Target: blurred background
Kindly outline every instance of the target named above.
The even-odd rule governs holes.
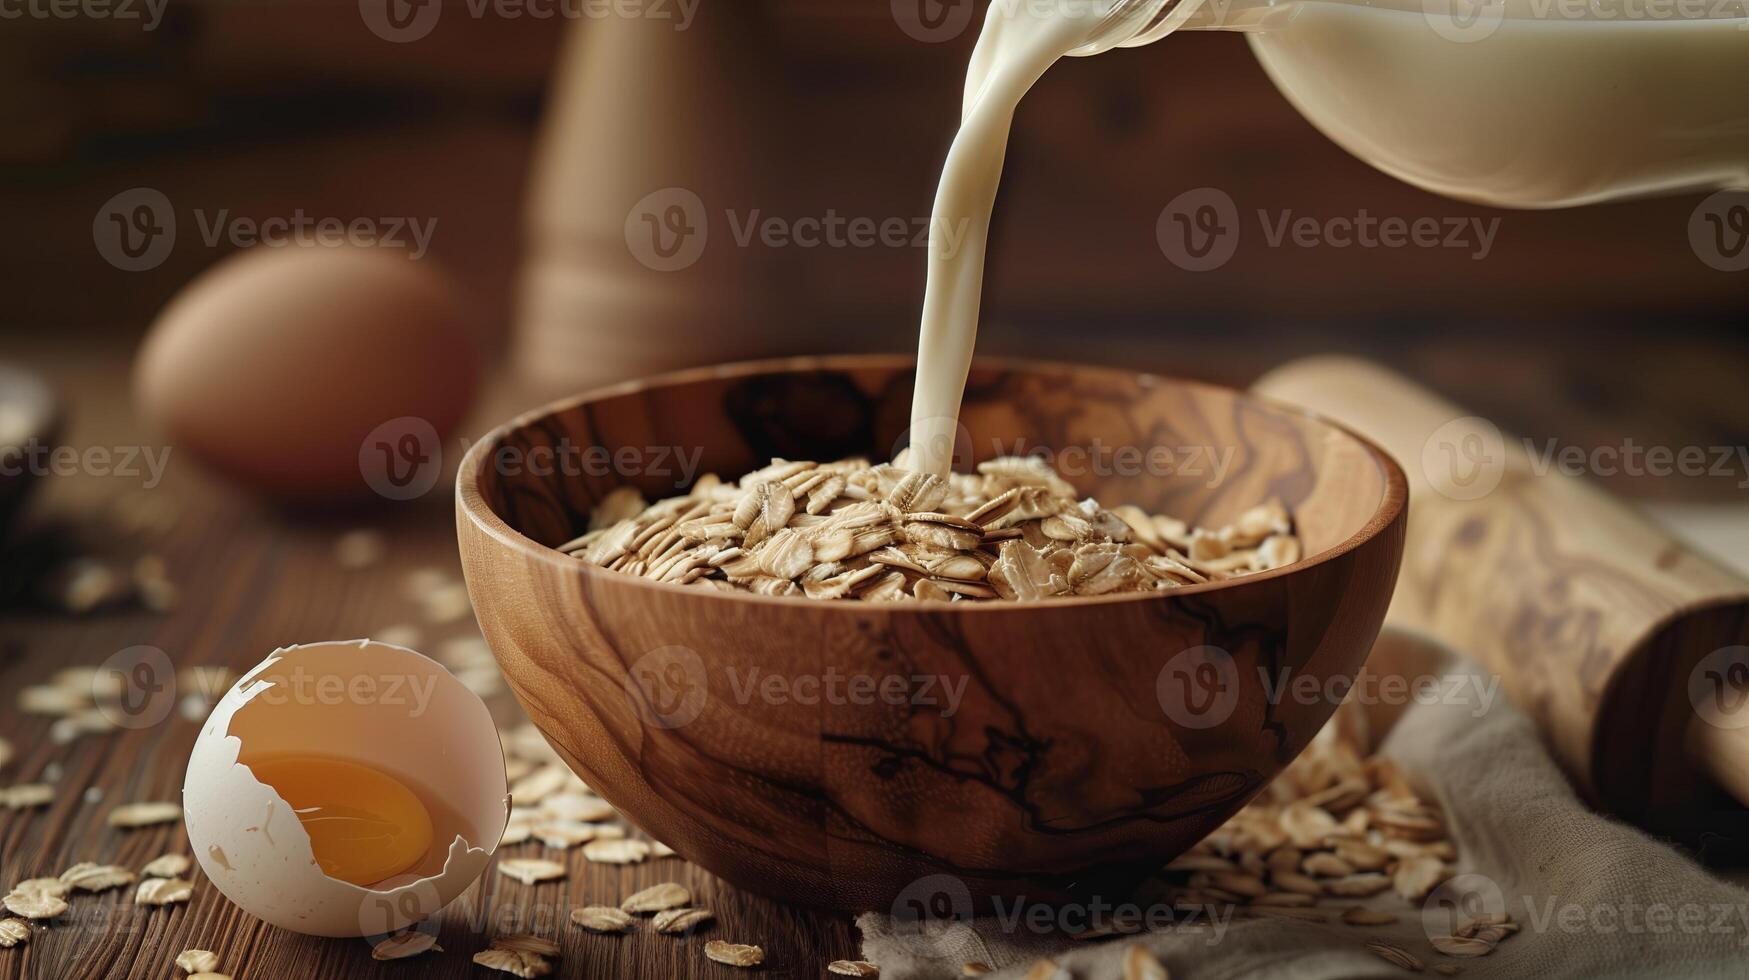
[[[976,28],[920,40],[901,3],[878,0],[651,1],[644,16],[627,18],[597,0],[225,4],[130,0],[56,6],[19,0],[0,32],[0,268],[6,269],[0,359],[33,367],[128,415],[131,362],[151,322],[180,289],[240,247],[234,228],[277,218],[362,222],[391,245],[395,228],[425,229],[418,256],[472,299],[465,326],[484,354],[489,402],[470,417],[494,420],[553,395],[669,367],[763,354],[910,349],[923,289],[924,251],[908,242],[855,246],[737,243],[737,221],[847,217],[912,223],[928,215]],[[1697,256],[1687,232],[1701,194],[1544,212],[1498,210],[1441,199],[1380,174],[1324,138],[1274,89],[1238,34],[1183,33],[1162,44],[1063,63],[1021,108],[998,212],[980,351],[1134,365],[1239,384],[1298,354],[1342,350],[1376,357],[1526,434],[1574,443],[1744,444],[1749,441],[1744,273],[1721,271]],[[1162,207],[1187,188],[1219,187],[1243,215],[1499,222],[1489,248],[1270,246],[1254,233],[1222,267],[1194,273],[1174,264],[1155,238]],[[656,272],[627,245],[629,212],[643,196],[677,186],[698,193],[714,235],[687,268]],[[143,191],[175,217],[174,240],[143,259],[113,259],[115,229],[136,218]],[[1617,488],[1641,497],[1730,498],[1742,492],[1733,480],[1641,480],[1617,474]]]

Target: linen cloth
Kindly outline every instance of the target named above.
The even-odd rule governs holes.
[[[1377,751],[1401,765],[1426,798],[1443,809],[1450,838],[1458,847],[1457,876],[1422,903],[1410,903],[1390,891],[1361,903],[1399,916],[1392,925],[1365,927],[1280,919],[1233,918],[1225,925],[1171,925],[1153,932],[1098,941],[1073,941],[1060,932],[1037,932],[991,919],[900,924],[878,911],[859,917],[865,958],[880,966],[883,980],[945,980],[962,976],[962,963],[979,962],[996,968],[995,980],[1023,977],[1038,957],[1048,956],[1077,980],[1121,978],[1124,949],[1142,942],[1165,964],[1173,980],[1359,980],[1410,976],[1364,948],[1365,939],[1392,941],[1427,964],[1455,964],[1469,980],[1637,977],[1678,978],[1749,977],[1749,892],[1717,878],[1668,845],[1587,809],[1547,753],[1532,722],[1500,695],[1482,712],[1474,699],[1367,709]],[[1418,635],[1387,628],[1369,661],[1368,670],[1414,677],[1433,673],[1486,688],[1490,678],[1476,664]],[[1442,956],[1429,946],[1459,902],[1473,911],[1506,911],[1522,928],[1488,956],[1461,959]],[[1354,900],[1326,898],[1319,906],[1342,908]]]

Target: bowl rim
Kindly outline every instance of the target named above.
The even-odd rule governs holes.
[[[1285,566],[1230,579],[1161,590],[1095,596],[1054,598],[1032,602],[895,602],[859,603],[725,591],[657,581],[592,566],[533,540],[512,527],[485,502],[479,483],[491,447],[511,432],[585,404],[662,387],[764,374],[830,370],[904,369],[916,363],[914,354],[814,355],[751,360],[677,370],[594,388],[521,413],[478,438],[461,460],[455,480],[456,511],[480,531],[524,557],[555,568],[561,574],[581,574],[586,582],[600,578],[614,585],[734,603],[815,609],[830,608],[891,614],[956,612],[985,615],[1159,601],[1255,586],[1328,563],[1362,546],[1403,517],[1408,501],[1408,480],[1399,463],[1372,440],[1324,414],[1244,390],[1207,382],[1121,368],[1064,361],[998,357],[975,357],[972,370],[992,368],[1040,373],[1072,371],[1106,373],[1149,384],[1169,383],[1217,390],[1328,426],[1355,440],[1381,470],[1385,482],[1378,509],[1356,533],[1322,551]]]

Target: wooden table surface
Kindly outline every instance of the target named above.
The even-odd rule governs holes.
[[[477,633],[471,617],[441,628],[424,621],[402,586],[414,569],[438,569],[459,579],[450,500],[443,488],[405,506],[317,520],[278,515],[208,481],[189,460],[172,455],[161,486],[143,489],[144,478],[85,475],[45,479],[30,510],[30,527],[122,563],[144,553],[162,556],[181,592],[180,604],[166,616],[126,607],[82,617],[12,604],[0,612],[0,734],[18,753],[0,774],[0,786],[53,781],[56,798],[48,808],[0,812],[0,885],[58,873],[80,860],[119,864],[135,870],[164,852],[190,853],[181,823],[124,831],[106,826],[109,809],[128,801],[179,800],[186,762],[200,725],[173,712],[158,725],[86,736],[63,746],[49,739],[51,719],[15,709],[16,692],[71,666],[97,666],[121,650],[143,644],[163,649],[179,670],[199,664],[247,669],[284,644],[370,635],[396,625],[417,626],[431,652],[445,639]],[[199,873],[192,902],[155,910],[133,905],[131,887],[71,898],[72,909],[21,947],[0,951],[0,978],[162,978],[180,975],[171,962],[186,947],[216,951],[223,972],[241,980],[296,978],[506,977],[470,963],[492,936],[528,932],[557,937],[563,948],[554,976],[589,978],[732,977],[748,973],[705,961],[700,948],[710,938],[763,945],[768,961],[760,976],[821,978],[829,960],[857,957],[858,939],[848,918],[793,909],[734,889],[675,857],[627,867],[586,863],[577,848],[563,854],[528,843],[514,852],[566,860],[568,879],[529,887],[490,871],[443,914],[439,941],[446,951],[399,963],[375,963],[364,941],[308,938],[266,925],[235,908]],[[691,937],[593,935],[567,922],[572,907],[612,903],[640,888],[670,879],[684,884],[718,917],[715,926]],[[68,444],[125,446],[140,438],[127,410],[125,377],[116,358],[97,366],[73,356],[47,367],[76,406]],[[375,567],[348,571],[334,559],[335,538],[354,525],[376,527],[388,540],[387,557]],[[507,693],[489,699],[502,729],[520,724],[520,711]],[[174,526],[144,531],[130,527],[142,508]],[[4,563],[25,561],[15,550]]]
[[[52,720],[16,709],[16,692],[71,666],[94,666],[137,644],[161,648],[179,669],[206,664],[246,670],[280,645],[378,634],[392,626],[415,626],[428,653],[475,630],[470,617],[443,627],[428,623],[403,588],[410,573],[430,568],[460,578],[446,485],[417,501],[320,519],[276,513],[208,479],[190,459],[172,454],[161,485],[147,488],[145,476],[56,476],[42,481],[27,518],[30,540],[124,564],[146,554],[162,556],[181,592],[180,606],[163,615],[128,607],[77,617],[6,595],[36,567],[37,547],[13,548],[0,557],[0,734],[18,753],[0,772],[0,787],[48,780],[58,789],[52,805],[36,810],[0,811],[0,885],[59,872],[78,861],[115,862],[136,870],[161,853],[189,849],[179,823],[123,832],[106,826],[109,809],[132,801],[177,800],[198,724],[173,711],[162,723],[57,743],[48,736]],[[503,977],[470,964],[492,936],[526,931],[556,937],[564,947],[554,975],[587,978],[735,977],[748,974],[704,961],[699,947],[709,938],[762,944],[768,956],[760,977],[822,977],[830,960],[857,956],[858,936],[847,917],[795,909],[738,891],[675,858],[625,868],[589,864],[573,849],[566,880],[529,887],[490,872],[442,915],[439,939],[446,952],[403,963],[376,963],[363,941],[312,939],[268,926],[234,908],[200,875],[189,904],[151,910],[133,906],[130,889],[74,897],[71,911],[18,948],[0,951],[0,978],[160,978],[177,976],[171,961],[184,948],[211,948],[236,980],[320,977]],[[45,372],[66,393],[72,420],[61,441],[75,447],[154,445],[128,408],[127,347],[110,341],[94,345],[39,335],[7,343],[6,357]],[[570,908],[611,903],[635,890],[667,879],[686,883],[719,918],[714,928],[691,938],[594,936],[566,922]],[[1656,387],[1666,398],[1627,397],[1650,435],[1709,444],[1744,431],[1745,405],[1723,384]],[[1716,555],[1744,561],[1749,512],[1740,491],[1710,481],[1676,495],[1697,501],[1671,513]],[[1511,408],[1583,437],[1584,428],[1566,420],[1600,418],[1597,399],[1581,403],[1570,392],[1597,389],[1568,380],[1505,387],[1540,397],[1508,400]],[[354,526],[376,528],[389,543],[385,559],[374,567],[349,571],[334,559],[335,539]],[[527,395],[505,386],[464,428],[468,434],[511,413]],[[1462,349],[1425,351],[1406,359],[1465,377],[1472,361]],[[1198,351],[1192,361],[1250,370],[1245,350]],[[520,725],[520,712],[507,694],[490,699],[502,729]],[[1485,412],[1501,408],[1488,400],[1499,378],[1455,397]],[[1141,354],[1143,362],[1184,363],[1187,353],[1179,349]],[[1616,353],[1618,363],[1655,364],[1656,357]],[[1645,497],[1665,497],[1672,488],[1655,487]],[[162,526],[141,528],[142,511]]]

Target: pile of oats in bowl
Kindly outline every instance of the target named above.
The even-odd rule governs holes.
[[[687,494],[649,504],[629,486],[612,492],[592,511],[589,532],[559,548],[586,563],[654,580],[765,595],[884,601],[1030,600],[1152,591],[1214,581],[1291,564],[1302,556],[1287,509],[1275,501],[1254,508],[1226,527],[1205,530],[1128,505],[1109,508],[1085,498],[1039,457],[998,457],[978,465],[976,474],[950,474],[946,479],[906,469],[903,456],[889,465],[857,459],[820,463],[779,459],[731,484],[707,473]]]

